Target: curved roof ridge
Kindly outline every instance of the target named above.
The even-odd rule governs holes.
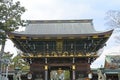
[[[75,19],[77,20],[74,19],[72,20],[27,20],[28,22],[32,24],[41,23],[86,23],[94,21],[91,19],[81,19],[79,20]]]

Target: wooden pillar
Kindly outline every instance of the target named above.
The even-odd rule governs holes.
[[[75,61],[75,58],[73,58],[72,62],[74,65]]]
[[[48,65],[45,65],[45,80],[48,80]]]
[[[75,65],[72,65],[72,80],[75,80]]]
[[[75,63],[75,58],[73,58],[72,63],[73,63],[72,68],[72,80],[75,80],[75,66],[76,68]]]
[[[45,68],[45,78],[43,79],[48,80],[48,67],[47,62],[47,58],[45,58],[45,65],[46,63]]]
[[[46,57],[45,60],[45,64],[49,63],[48,62]]]

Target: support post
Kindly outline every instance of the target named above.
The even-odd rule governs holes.
[[[47,58],[45,58],[45,65],[46,63],[45,68],[45,80],[48,80],[48,64],[47,66],[48,61],[47,63]]]
[[[72,65],[72,80],[75,80],[75,65]]]
[[[47,64],[47,58],[45,58],[45,64]]]
[[[48,80],[48,65],[45,65],[45,80]]]
[[[75,61],[75,58],[73,58],[72,62],[74,65]]]
[[[118,74],[118,80],[120,80],[120,71]]]

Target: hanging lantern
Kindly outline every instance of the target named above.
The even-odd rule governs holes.
[[[63,71],[60,67],[57,72],[59,74],[63,73]]]
[[[93,76],[91,71],[88,75],[88,78],[91,79],[92,79],[92,75]]]
[[[29,72],[27,75],[28,80],[31,80],[32,78],[32,73]]]

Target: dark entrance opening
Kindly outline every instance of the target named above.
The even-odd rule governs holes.
[[[69,66],[52,66],[51,68],[50,66],[49,75],[49,79],[52,80],[71,80],[71,70]]]

